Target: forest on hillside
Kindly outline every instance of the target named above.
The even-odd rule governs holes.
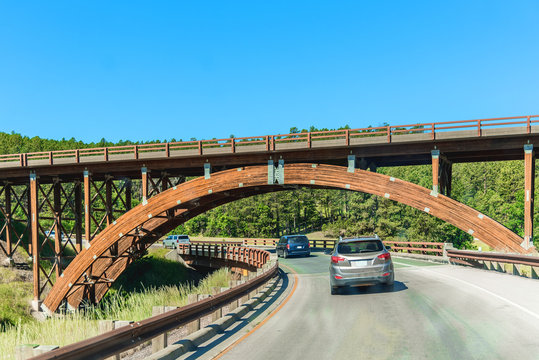
[[[342,190],[298,189],[255,196],[224,205],[200,215],[177,228],[173,232],[194,235],[234,237],[260,237],[275,238],[284,234],[301,233],[323,230],[328,236],[335,237],[344,232],[345,236],[363,235],[375,233],[388,240],[452,242],[459,247],[471,247],[472,236],[423,212],[391,200],[367,194]],[[521,236],[523,235],[524,191],[524,161],[505,161],[501,162],[454,164],[451,197],[490,216]],[[121,141],[114,144],[103,139],[96,143],[85,143],[72,139],[53,140],[36,137],[30,138],[14,133],[0,133],[0,154],[136,144],[141,142]],[[379,172],[429,188],[432,186],[431,166],[418,166],[378,168]],[[536,208],[534,226],[539,226],[539,212]],[[291,128],[291,133],[308,131]],[[311,128],[311,131],[328,130]],[[134,190],[138,188],[135,182]]]

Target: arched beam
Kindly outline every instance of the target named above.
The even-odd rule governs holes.
[[[123,254],[138,246],[144,249],[159,238],[158,234],[163,234],[189,218],[221,204],[236,200],[242,194],[251,195],[272,191],[283,190],[291,186],[342,189],[363,192],[387,198],[413,207],[446,221],[480,239],[488,245],[499,250],[521,253],[526,252],[520,245],[523,239],[492,219],[467,206],[452,199],[417,185],[381,174],[360,170],[349,173],[345,167],[326,165],[303,164],[291,164],[284,167],[285,185],[268,184],[268,166],[255,166],[228,170],[213,174],[209,179],[199,178],[179,185],[157,195],[123,215],[99,234],[87,249],[83,250],[64,272],[63,276],[59,278],[44,302],[44,308],[54,312],[65,299],[72,306],[76,307],[84,297],[88,282],[94,279],[102,279],[109,275],[111,280],[115,280],[128,264],[128,260],[118,259],[111,255],[111,247],[117,245],[118,254]],[[97,284],[99,299],[107,292],[110,284],[101,283]]]

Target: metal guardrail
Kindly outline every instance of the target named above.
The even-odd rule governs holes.
[[[287,143],[304,143],[307,148],[312,148],[314,142],[320,143],[324,141],[338,141],[348,147],[353,139],[378,136],[386,138],[386,143],[392,143],[392,137],[405,134],[430,134],[430,140],[435,140],[438,134],[452,130],[464,131],[471,130],[480,138],[487,129],[515,126],[525,127],[527,133],[531,133],[532,125],[539,123],[539,115],[530,115],[528,116],[510,117],[442,122],[422,123],[402,125],[374,127],[328,131],[309,132],[247,137],[162,143],[79,149],[0,155],[0,163],[12,163],[20,167],[28,166],[28,161],[43,160],[52,165],[59,159],[73,159],[72,163],[81,163],[81,158],[90,157],[98,157],[105,161],[109,161],[110,157],[116,155],[129,155],[129,158],[138,159],[144,153],[162,153],[166,157],[171,157],[171,152],[188,151],[194,155],[206,155],[205,149],[209,154],[214,149],[229,149],[233,153],[240,152],[247,147],[261,147],[263,151],[275,151],[278,144]]]
[[[220,308],[248,294],[275,276],[278,270],[278,262],[267,271],[240,285],[216,295],[186,306],[113,330],[89,339],[62,347],[32,358],[36,360],[55,359],[91,359],[104,358],[130,349],[161,334],[187,324],[193,321],[210,314]],[[219,245],[214,246],[202,245],[182,245],[179,250],[191,255],[215,257],[222,259],[229,259],[245,263],[260,268],[269,260],[270,256],[268,252],[258,249],[233,247],[229,248]]]
[[[473,251],[461,250],[447,249],[446,252],[450,260],[459,263],[465,263],[469,260],[478,261],[485,261],[518,265],[525,265],[535,267],[539,267],[539,256],[508,254]]]

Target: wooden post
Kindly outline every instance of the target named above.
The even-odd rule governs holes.
[[[168,337],[166,332],[152,339],[152,353],[155,353],[167,347],[168,345]],[[152,316],[154,316],[162,314],[166,311],[164,306],[153,306],[152,312]]]
[[[54,179],[53,188],[53,194],[54,220],[54,228],[55,234],[54,245],[56,273],[57,280],[61,274],[61,244],[62,238],[61,215],[62,210],[61,195],[61,184],[59,179]]]
[[[439,191],[439,163],[440,151],[438,150],[433,150],[431,151],[432,161],[432,172],[433,186],[432,188],[434,193],[437,194]]]
[[[39,257],[40,250],[39,241],[38,212],[38,202],[37,179],[36,172],[30,172],[30,199],[29,197],[30,204],[31,230],[31,251],[33,259],[33,294],[34,296],[32,306],[35,310],[39,310],[40,290],[40,284]]]
[[[187,324],[187,333],[188,335],[197,331],[200,330],[200,319],[197,319]],[[192,304],[197,302],[198,300],[198,295],[196,294],[188,294],[187,299],[188,304]]]
[[[534,199],[534,188],[535,166],[535,156],[532,143],[524,145],[525,159],[525,178],[524,221],[524,241],[522,245],[526,250],[533,246],[533,219],[534,211],[533,207]]]
[[[107,226],[108,226],[114,221],[113,214],[112,193],[112,184],[113,180],[112,176],[106,176],[105,183],[105,198],[106,202],[105,206],[106,214],[106,218]]]
[[[82,188],[80,180],[76,180],[75,183],[74,195],[75,199],[75,215],[74,213],[75,219],[75,244],[76,252],[79,253],[82,249]]]
[[[6,250],[8,257],[8,259],[11,263],[12,259],[12,249],[11,230],[12,232],[11,225],[12,212],[11,201],[11,185],[6,183],[4,187],[5,203],[4,209],[5,213],[5,219],[6,225],[5,230]]]
[[[144,204],[147,200],[148,196],[148,180],[147,169],[146,167],[142,167],[141,169],[142,189],[142,200]]]
[[[84,211],[85,233],[85,239],[89,244],[91,240],[91,189],[90,185],[91,177],[90,179],[91,173],[86,169],[83,174],[84,174]]]

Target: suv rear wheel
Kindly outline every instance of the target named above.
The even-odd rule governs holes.
[[[337,287],[333,287],[332,285],[331,290],[331,295],[335,295],[338,294],[339,288]]]
[[[283,258],[285,258],[285,259],[289,257],[288,251],[286,250],[284,250],[283,254]]]

